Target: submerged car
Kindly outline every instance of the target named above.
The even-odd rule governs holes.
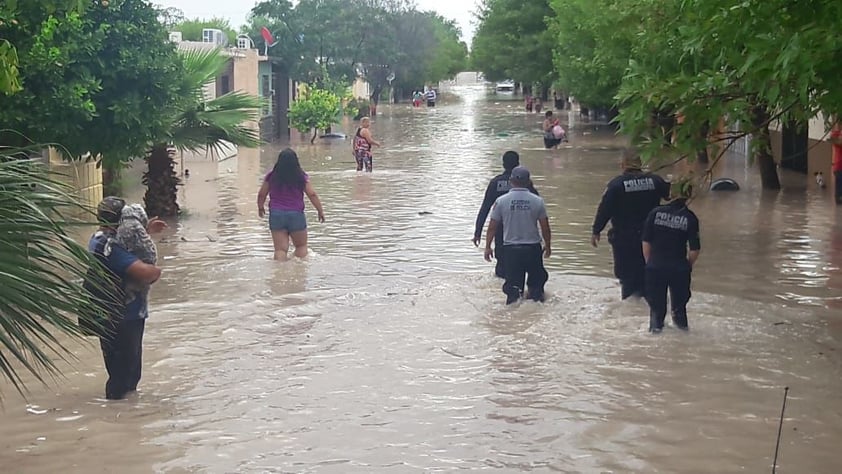
[[[495,87],[497,91],[514,91],[514,82],[512,81],[505,81],[497,83]]]

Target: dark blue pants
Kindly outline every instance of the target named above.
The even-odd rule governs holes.
[[[517,301],[523,294],[524,288],[528,288],[530,300],[543,301],[544,297],[544,287],[548,279],[548,274],[543,263],[543,252],[541,244],[531,244],[529,245],[505,245],[505,282],[503,286],[503,291],[507,296],[507,304],[511,304]]]
[[[106,386],[106,399],[123,399],[128,392],[136,390],[141,377],[142,361],[142,342],[145,325],[145,319],[139,320],[122,320],[110,326],[107,336],[100,336],[100,343],[107,372],[109,376]]]
[[[659,330],[663,328],[667,310],[667,291],[669,290],[670,301],[672,307],[673,321],[678,328],[687,329],[688,325],[686,306],[691,296],[691,270],[686,261],[673,266],[661,267],[646,267],[646,300],[650,308],[650,330]]]
[[[494,240],[495,248],[495,257],[496,261],[495,268],[495,275],[500,278],[505,278],[505,254],[506,256],[505,248],[503,244],[503,227],[501,222],[497,227]]]
[[[612,228],[607,235],[613,251],[614,273],[620,282],[622,300],[633,296],[640,297],[644,295],[645,287],[645,263],[642,251],[641,233],[636,230],[624,230],[618,231]]]

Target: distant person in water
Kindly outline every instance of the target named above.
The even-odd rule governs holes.
[[[437,94],[435,90],[431,87],[426,91],[425,96],[427,103],[427,107],[434,107],[436,106]]]
[[[842,204],[842,118],[837,118],[832,128],[830,136],[830,142],[832,145],[832,170],[834,178],[834,198],[837,204]]]
[[[544,143],[545,149],[557,148],[559,144],[566,140],[566,133],[560,124],[559,120],[554,115],[552,111],[548,110],[545,114],[545,119],[542,125]]]
[[[533,112],[533,106],[534,102],[533,97],[529,94],[528,93],[525,97],[525,106],[526,112],[530,113]]]
[[[534,103],[534,108],[535,112],[540,114],[543,109],[543,104],[541,99],[539,98],[535,98]]]
[[[372,150],[373,146],[381,146],[381,144],[373,138],[370,128],[371,122],[369,117],[363,117],[360,121],[360,125],[355,134],[353,144],[353,152],[356,163],[356,170],[369,172],[373,172],[373,161]]]
[[[267,197],[269,198],[269,222],[274,248],[274,260],[287,261],[290,239],[295,248],[294,255],[300,258],[307,257],[308,236],[306,218],[304,212],[304,195],[306,194],[312,204],[317,210],[319,222],[325,222],[325,217],[321,202],[306,173],[302,170],[296,153],[288,148],[280,152],[275,166],[265,177],[257,197],[258,213],[262,219],[265,215],[265,205]]]
[[[415,90],[413,94],[413,107],[417,108],[421,106],[423,97],[423,94],[419,91]]]

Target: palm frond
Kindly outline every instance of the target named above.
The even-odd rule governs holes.
[[[171,139],[173,144],[180,149],[195,151],[203,149],[219,149],[227,143],[235,145],[254,148],[260,144],[259,134],[255,129],[249,126],[249,122],[256,121],[260,104],[259,100],[255,97],[240,91],[236,91],[199,104],[193,109],[184,111],[178,118],[173,127]]]
[[[209,149],[218,151],[227,144],[249,147],[257,147],[260,142],[258,133],[247,126],[248,122],[256,122],[261,104],[259,99],[241,91],[235,91],[213,99],[207,100],[204,94],[204,86],[212,82],[226,70],[230,58],[222,54],[220,49],[207,50],[194,49],[182,51],[185,102],[170,131],[169,141],[181,150],[195,151]]]
[[[9,160],[0,155],[0,372],[21,394],[25,388],[20,366],[42,381],[45,374],[57,374],[54,356],[65,360],[69,352],[56,335],[61,333],[76,337],[83,335],[74,317],[89,317],[94,303],[81,284],[89,268],[99,268],[98,262],[79,244],[68,235],[68,228],[84,223],[73,216],[86,211],[72,195],[69,187],[57,181],[43,165],[29,160]]]
[[[182,59],[182,80],[181,84],[182,96],[190,102],[204,102],[204,86],[213,82],[226,70],[229,58],[224,55],[219,47],[214,49],[187,49],[180,52]]]

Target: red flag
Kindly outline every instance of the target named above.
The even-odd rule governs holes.
[[[261,34],[264,40],[267,45],[271,45],[275,42],[273,36],[269,30],[269,29],[265,27],[265,26],[261,28]]]

